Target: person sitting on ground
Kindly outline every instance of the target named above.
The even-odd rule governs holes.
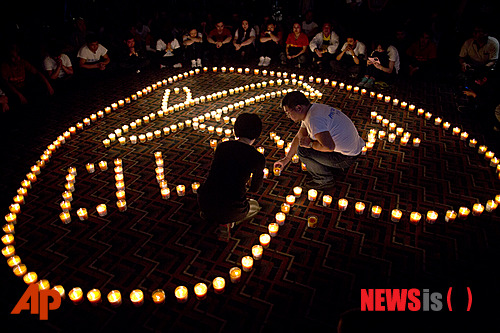
[[[339,43],[339,37],[332,29],[332,25],[328,22],[323,24],[322,31],[319,33],[310,41],[309,46],[312,53],[312,60],[314,66],[318,66],[320,70],[324,70],[329,65],[332,58],[338,47]]]
[[[108,50],[104,46],[100,44],[98,40],[97,35],[93,34],[87,34],[87,42],[78,52],[79,63],[79,67],[83,70],[82,72],[84,76],[98,75],[99,72],[103,72],[109,69],[109,65],[111,60],[108,54]]]
[[[203,55],[203,42],[202,33],[195,28],[191,28],[188,33],[183,36],[183,43],[185,50],[185,58],[191,61],[191,67],[193,68],[198,67],[202,67],[202,61],[201,59]]]
[[[263,66],[265,67],[270,65],[272,59],[278,55],[279,50],[282,37],[282,32],[278,30],[274,21],[270,20],[268,22],[265,30],[261,32],[259,40],[260,44],[260,55],[258,66]]]
[[[9,111],[8,97],[6,96],[4,92],[0,89],[0,105],[3,113],[4,112]]]
[[[361,69],[364,65],[364,61],[366,56],[366,48],[365,44],[359,41],[358,41],[351,33],[342,47],[340,52],[337,56],[335,60],[332,60],[331,64],[334,71],[344,75],[348,73],[350,77],[357,77],[361,71]]]
[[[48,53],[43,62],[43,67],[47,73],[47,75],[50,79],[54,81],[63,79],[66,80],[71,77],[74,73],[72,64],[70,58],[66,54],[62,53],[62,47],[57,41],[53,41],[49,44]]]
[[[418,40],[411,44],[406,53],[408,57],[409,67],[408,72],[410,77],[426,77],[433,73],[435,68],[435,61],[437,58],[437,48],[436,44],[432,41],[430,33],[423,31]]]
[[[246,61],[254,55],[255,51],[255,44],[256,34],[254,28],[251,27],[248,20],[244,19],[241,23],[241,25],[235,32],[233,40],[233,44],[235,48],[236,60]]]
[[[292,142],[291,148],[286,156],[274,163],[274,167],[282,170],[290,161],[294,155],[298,154],[300,161],[305,164],[307,170],[313,179],[306,183],[306,187],[317,189],[329,189],[335,185],[335,174],[340,170],[349,168],[358,158],[365,143],[359,135],[357,130],[351,119],[341,111],[331,106],[317,103],[311,104],[308,98],[301,91],[292,91],[282,99],[281,106],[288,117],[294,122],[300,122],[301,125]]]
[[[28,104],[28,99],[42,97],[45,91],[50,95],[54,95],[54,89],[46,77],[25,59],[21,57],[19,46],[16,44],[10,44],[7,49],[7,59],[1,65],[1,76],[5,82],[7,94],[18,98],[14,100],[10,98],[10,101],[16,104]],[[43,83],[43,89],[41,86]]]
[[[374,45],[377,45],[374,51],[369,56],[367,60],[367,65],[364,77],[357,85],[368,89],[372,88],[376,81],[390,82],[398,72],[400,64],[398,51],[394,46],[390,45],[385,41],[375,41]]]
[[[123,40],[123,44],[120,51],[118,61],[120,68],[127,70],[131,70],[138,73],[145,67],[149,66],[150,62],[145,53],[142,49],[136,47],[136,42],[134,37],[132,33],[127,33]]]
[[[304,66],[307,60],[307,50],[309,43],[307,36],[301,30],[300,24],[296,22],[293,24],[293,28],[292,32],[288,36],[286,42],[285,52],[281,53],[280,57],[282,65],[295,66],[299,68]]]
[[[249,192],[257,192],[263,183],[263,172],[265,165],[265,157],[255,149],[252,145],[262,132],[262,122],[258,115],[249,113],[242,113],[237,117],[234,127],[234,133],[237,139],[223,142],[217,146],[209,173],[205,182],[198,190],[198,201],[201,211],[200,215],[207,221],[222,225],[241,222],[249,219],[256,215],[261,209],[257,201],[253,199],[247,199],[247,190],[246,186],[251,178]]]
[[[313,20],[314,16],[314,14],[312,10],[308,10],[305,14],[305,20],[303,21],[301,26],[302,30],[306,35],[308,39],[308,40],[312,40],[316,35],[319,31],[319,25]]]
[[[227,56],[229,53],[230,47],[230,43],[232,39],[232,35],[230,30],[225,27],[223,21],[219,20],[216,24],[214,29],[208,34],[207,39],[209,50],[208,50],[213,62],[217,64],[223,63],[227,61]]]
[[[162,37],[157,40],[156,45],[156,50],[160,64],[160,68],[169,67],[178,68],[182,68],[181,55],[181,46],[178,40],[174,37],[172,33],[167,32],[163,33]]]

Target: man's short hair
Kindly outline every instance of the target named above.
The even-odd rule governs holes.
[[[289,92],[282,100],[281,103],[281,108],[287,107],[291,109],[295,108],[296,106],[301,105],[309,106],[310,102],[308,98],[301,92],[296,90],[296,91]]]
[[[247,138],[251,140],[255,139],[261,135],[262,129],[262,122],[260,118],[257,114],[247,113],[241,113],[237,118],[234,125],[234,132],[236,137],[242,137]]]
[[[89,33],[88,35],[87,33],[86,39],[86,43],[89,44],[96,42],[98,42],[99,38],[98,38],[97,34],[93,33]]]

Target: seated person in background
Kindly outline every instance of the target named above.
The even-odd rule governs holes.
[[[233,40],[233,44],[235,48],[236,58],[235,60],[240,60],[245,61],[254,55],[255,51],[255,42],[256,34],[254,28],[250,27],[248,20],[242,20],[241,25],[235,32]]]
[[[325,69],[325,66],[329,65],[332,58],[338,47],[339,43],[339,38],[337,34],[332,31],[331,23],[324,23],[323,26],[322,31],[319,33],[310,41],[309,46],[312,53],[313,59],[313,65],[317,66],[321,69]]]
[[[99,72],[103,72],[107,70],[110,63],[110,58],[107,53],[108,51],[105,47],[98,42],[98,37],[94,34],[87,34],[87,42],[78,52],[79,63],[79,67],[83,70],[82,72],[84,76],[98,75]]]
[[[305,164],[308,172],[314,178],[306,183],[306,187],[313,188],[317,190],[331,188],[335,185],[335,175],[337,171],[350,167],[360,155],[365,143],[350,118],[341,111],[328,105],[315,103],[311,104],[308,98],[301,91],[292,91],[282,99],[281,106],[286,115],[294,122],[301,122],[300,127],[295,136],[288,154],[283,158],[274,163],[274,167],[282,170],[290,161],[294,155],[298,154],[300,161]]]
[[[256,200],[247,198],[247,184],[250,180],[249,191],[254,192],[259,190],[263,182],[263,170],[265,166],[265,157],[255,149],[252,145],[262,132],[262,122],[257,114],[241,113],[234,124],[234,134],[239,139],[222,142],[217,146],[209,173],[205,182],[198,190],[198,201],[201,211],[200,215],[206,220],[221,225],[226,225],[228,230],[231,223],[238,223],[251,218],[257,214],[261,208]]]
[[[427,76],[433,72],[434,70],[435,61],[437,57],[437,46],[431,39],[430,33],[424,32],[420,35],[419,39],[410,45],[406,52],[407,56],[408,56],[409,66],[408,72],[410,77],[421,76]]]
[[[394,46],[390,45],[385,41],[375,41],[374,45],[378,45],[369,56],[367,60],[367,65],[364,77],[357,85],[368,89],[372,88],[376,81],[390,81],[399,71],[399,67],[400,65],[398,52]]]
[[[0,88],[0,105],[3,113],[4,112],[9,111],[8,98],[2,90]]]
[[[173,66],[173,68],[181,68],[182,66],[181,51],[182,53],[180,42],[170,33],[163,33],[161,38],[158,39],[156,43],[156,50],[159,60],[160,64],[160,68],[169,67]]]
[[[183,43],[185,50],[185,58],[191,61],[191,67],[202,67],[202,63],[201,59],[203,55],[203,42],[202,33],[198,32],[196,28],[191,28],[188,33],[183,36]]]
[[[486,69],[488,72],[493,70],[498,60],[499,48],[499,43],[497,39],[490,36],[486,27],[481,24],[476,24],[471,38],[465,41],[461,48],[459,55],[459,60],[461,67],[462,74],[460,79],[465,81],[465,85],[467,85],[472,77],[474,71]]]
[[[296,22],[293,24],[293,28],[292,32],[288,36],[286,42],[285,52],[281,53],[280,57],[281,59],[281,63],[284,65],[294,66],[299,68],[303,67],[307,60],[307,50],[309,43],[309,41],[306,34],[302,32],[300,24]]]
[[[277,31],[276,25],[272,20],[268,21],[268,22],[265,30],[261,32],[259,40],[260,44],[260,55],[258,66],[269,66],[272,58],[273,58],[279,54],[280,45],[282,37],[281,31]]]
[[[213,62],[216,64],[222,63],[227,61],[227,56],[229,53],[230,47],[230,43],[232,39],[232,35],[230,30],[225,27],[223,21],[219,20],[215,25],[216,28],[211,31],[210,32],[207,37],[208,47],[209,47],[208,51]]]
[[[136,44],[134,36],[129,32],[124,38],[122,46],[120,50],[118,64],[123,69],[136,71],[139,74],[140,70],[146,67],[150,64],[150,61],[141,49],[136,48]]]
[[[309,40],[313,39],[315,35],[319,32],[319,26],[313,19],[314,15],[313,11],[309,10],[308,10],[305,15],[305,19],[302,23],[301,27],[303,32],[305,33]]]
[[[11,102],[23,104],[28,104],[28,99],[39,97],[43,95],[45,91],[50,95],[54,95],[54,91],[48,79],[39,71],[27,61],[20,56],[20,51],[17,44],[11,44],[7,50],[7,59],[1,65],[1,76],[6,83],[7,93],[18,98],[14,100],[10,99]]]
[[[62,53],[62,47],[57,41],[52,41],[49,45],[48,50],[48,54],[45,58],[43,62],[43,67],[47,73],[49,79],[54,80],[69,79],[73,74],[73,67],[70,58],[66,54]]]
[[[366,55],[366,48],[365,44],[359,41],[358,41],[351,33],[342,47],[341,52],[337,55],[336,59],[331,62],[332,67],[335,72],[338,72],[344,75],[348,73],[350,77],[358,77],[361,71],[362,65],[363,67]]]

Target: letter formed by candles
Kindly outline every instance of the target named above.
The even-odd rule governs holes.
[[[31,314],[39,314],[39,320],[48,320],[48,310],[55,310],[59,308],[61,304],[61,296],[58,291],[53,289],[43,290],[39,290],[38,284],[30,284],[27,289],[18,302],[10,314],[19,314],[23,310],[31,310]],[[52,297],[52,300],[49,304],[49,297]]]

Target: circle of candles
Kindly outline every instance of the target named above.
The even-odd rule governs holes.
[[[152,299],[155,304],[164,304],[166,299],[164,290],[160,289],[156,289],[158,290],[153,291],[152,295]]]
[[[426,217],[426,219],[427,223],[431,224],[435,223],[438,217],[438,213],[434,211],[428,211]]]
[[[313,189],[310,189],[308,192],[308,200],[313,201],[315,201],[317,197],[317,190]]]
[[[268,226],[269,235],[272,237],[274,237],[276,236],[279,229],[279,225],[277,223],[273,222],[274,223],[270,223]]]
[[[67,224],[71,222],[71,215],[67,212],[63,212],[59,214],[60,220],[65,224]]]
[[[202,282],[198,283],[194,286],[194,291],[196,296],[198,300],[202,300],[206,298],[208,288],[207,287],[205,283],[200,283]]]
[[[28,285],[36,283],[38,281],[38,277],[36,273],[34,272],[29,272],[23,276],[23,281]]]
[[[282,226],[284,224],[286,217],[285,213],[281,212],[277,212],[279,213],[276,213],[275,217],[276,223],[280,226]]]
[[[375,218],[379,218],[382,211],[382,208],[379,206],[373,206],[371,210],[371,217]]]
[[[109,292],[107,296],[108,302],[109,302],[111,306],[116,307],[121,305],[122,303],[122,299],[120,291],[116,290],[113,290]]]
[[[477,203],[473,205],[472,214],[474,216],[480,216],[484,210],[484,206],[482,204],[478,203]]]
[[[412,212],[410,215],[410,222],[414,224],[420,223],[419,222],[421,218],[421,214],[417,212]]]
[[[254,261],[252,257],[250,256],[245,256],[241,259],[242,267],[243,271],[248,272],[252,270],[253,266],[253,261]]]
[[[445,221],[448,222],[452,222],[456,219],[457,215],[457,213],[456,212],[452,210],[448,210],[445,215]]]
[[[65,291],[64,287],[60,285],[56,285],[51,289],[57,291],[62,299],[66,298],[65,297]]]
[[[470,212],[470,209],[466,207],[460,207],[459,210],[458,217],[463,220],[465,220],[468,216]]]
[[[302,188],[298,186],[294,187],[293,190],[294,196],[298,198],[298,196],[299,198],[302,192]]]
[[[11,234],[5,234],[1,239],[3,244],[6,245],[13,245],[15,243],[14,236]]]
[[[263,250],[263,246],[261,245],[254,245],[252,248],[252,255],[254,260],[260,260],[262,258]]]
[[[144,301],[144,295],[141,289],[134,289],[130,294],[130,299],[134,306],[139,306],[143,305]]]
[[[338,200],[338,209],[341,211],[345,211],[348,205],[348,200],[347,200],[343,198],[342,198]]]
[[[4,257],[8,258],[14,255],[15,255],[15,247],[12,245],[7,245],[1,251],[4,256]]]
[[[100,303],[101,303],[101,292],[97,289],[93,289],[87,292],[87,298],[92,305],[96,305]]]
[[[100,216],[102,217],[107,215],[107,208],[105,204],[101,204],[97,206],[96,209],[99,215]]]
[[[81,288],[77,287],[75,287],[69,291],[68,295],[70,299],[75,305],[80,304],[83,300],[83,292]]]
[[[216,294],[220,294],[224,292],[225,286],[225,279],[222,277],[217,277],[213,280],[213,284],[214,291]]]
[[[26,266],[23,264],[20,264],[13,266],[13,273],[18,277],[24,277],[25,273],[26,275],[27,270]],[[9,258],[10,259],[13,257]]]

